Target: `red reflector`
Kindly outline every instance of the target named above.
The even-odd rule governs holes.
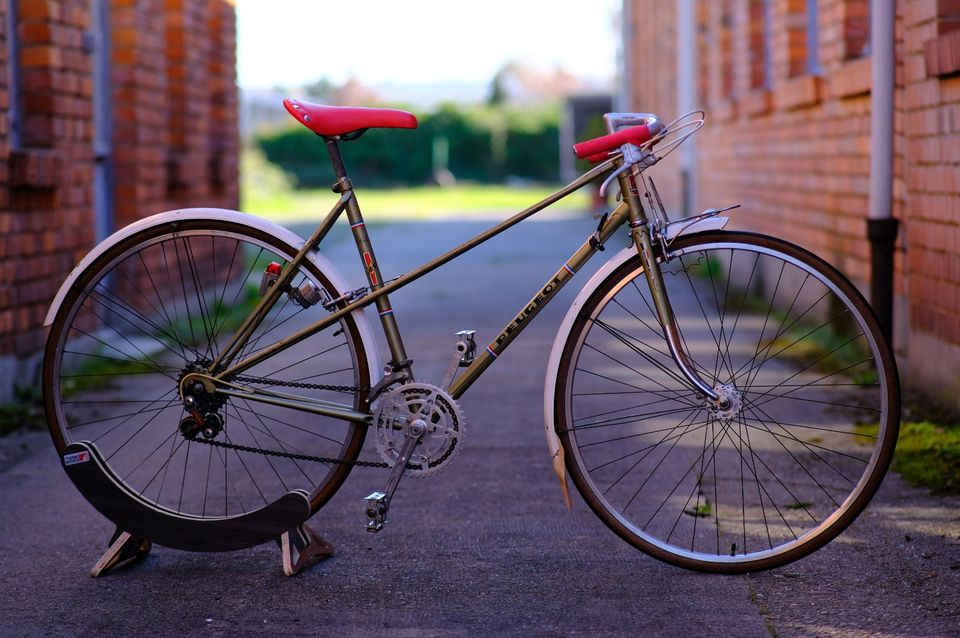
[[[279,275],[282,269],[280,264],[276,262],[271,262],[266,268],[266,272],[275,275]]]

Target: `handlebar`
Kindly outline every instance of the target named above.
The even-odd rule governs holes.
[[[600,159],[602,155],[618,148],[623,145],[628,143],[639,146],[648,141],[661,132],[663,128],[662,124],[657,118],[645,124],[626,128],[617,132],[575,144],[573,148],[575,155],[579,158]]]
[[[637,147],[645,142],[649,142],[652,137],[661,131],[657,121],[657,128],[651,132],[651,124],[645,124],[635,126],[613,133],[582,142],[573,145],[573,151],[576,156],[582,159],[595,155],[606,153],[619,148],[625,144],[632,144]]]

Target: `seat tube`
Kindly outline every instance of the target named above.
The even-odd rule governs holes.
[[[345,209],[352,233],[362,260],[362,264],[371,292],[381,288],[384,284],[375,253],[350,181],[347,176],[336,140],[332,138],[324,138],[338,180],[334,187],[335,191],[349,194]],[[388,295],[382,295],[374,301],[392,357],[391,366],[395,372],[405,368],[408,376],[412,381],[412,373],[405,349]]]

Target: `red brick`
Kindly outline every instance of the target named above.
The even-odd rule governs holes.
[[[56,67],[62,64],[62,51],[54,46],[37,45],[33,46],[24,46],[20,51],[20,63],[24,68],[39,67]]]

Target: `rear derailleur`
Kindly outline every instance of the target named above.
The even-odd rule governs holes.
[[[212,440],[223,430],[224,421],[219,412],[224,406],[226,399],[221,395],[209,391],[202,381],[187,379],[185,383],[184,378],[192,374],[204,372],[212,363],[206,360],[200,360],[189,365],[181,372],[180,383],[180,389],[184,408],[188,415],[182,419],[179,425],[179,430],[184,439],[195,440],[198,435],[207,440]]]

